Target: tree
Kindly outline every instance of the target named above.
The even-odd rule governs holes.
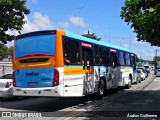
[[[12,54],[14,47],[12,46],[11,45],[8,49],[8,55],[11,56],[12,56]]]
[[[29,8],[28,10],[25,4],[26,2],[26,0],[0,0],[0,40],[1,42],[6,44],[8,42],[6,41],[11,41],[13,40],[13,36],[7,33],[5,33],[9,30],[15,30],[19,31],[21,30],[23,26],[26,22],[24,19],[26,17],[23,15],[27,14],[26,15],[30,13],[30,12]]]
[[[98,38],[95,34],[95,33],[90,34],[88,30],[88,34],[83,34],[82,36],[89,38],[94,39],[98,41],[102,38]]]
[[[5,45],[1,43],[0,44],[0,59],[3,58],[7,58],[8,56],[8,47]]]
[[[160,18],[160,0],[126,0],[125,3],[125,5],[120,9],[122,9],[120,17],[132,27],[130,28],[134,28],[134,31],[137,35],[138,41],[143,41],[151,43],[151,45],[158,46],[160,46]]]

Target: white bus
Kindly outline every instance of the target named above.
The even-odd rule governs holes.
[[[13,66],[14,71],[13,74],[13,94],[16,96],[41,96],[64,97],[70,97],[68,96],[77,97],[84,96],[89,94],[98,93],[98,96],[102,97],[107,89],[114,88],[121,86],[125,86],[130,88],[132,82],[136,82],[136,65],[136,56],[134,52],[130,50],[98,41],[84,37],[80,36],[67,32],[59,30],[50,30],[46,31],[40,31],[19,35],[16,39],[14,43]]]

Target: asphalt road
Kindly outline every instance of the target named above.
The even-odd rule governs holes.
[[[0,111],[10,111],[15,112],[17,111],[21,113],[22,112],[33,112],[40,113],[47,118],[42,118],[47,120],[58,119],[71,119],[103,119],[103,118],[119,120],[131,119],[135,120],[136,119],[144,120],[142,119],[153,120],[157,120],[157,118],[160,114],[160,79],[160,77],[155,77],[152,72],[149,77],[145,80],[138,84],[133,84],[131,88],[129,89],[123,89],[121,88],[114,90],[109,91],[107,95],[102,99],[98,99],[93,95],[82,98],[28,98],[16,100],[10,99],[5,99],[0,101]],[[31,118],[17,118],[19,119],[23,119],[27,120]],[[9,118],[12,119],[17,119],[15,118]]]

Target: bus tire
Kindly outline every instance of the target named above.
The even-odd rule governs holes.
[[[99,98],[103,98],[105,94],[106,89],[104,80],[100,79],[98,87],[98,93],[97,97]]]
[[[138,84],[138,80],[137,78],[135,84]]]
[[[132,77],[130,75],[129,77],[129,81],[126,87],[127,89],[131,88]]]
[[[141,79],[137,77],[136,80],[136,84],[140,83]]]

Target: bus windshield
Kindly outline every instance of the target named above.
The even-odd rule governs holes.
[[[54,35],[38,35],[40,36],[35,36],[27,37],[20,39],[16,40],[15,45],[15,58],[18,58],[23,57],[28,55],[39,54],[49,55],[54,56],[55,54],[55,42],[56,36]]]

